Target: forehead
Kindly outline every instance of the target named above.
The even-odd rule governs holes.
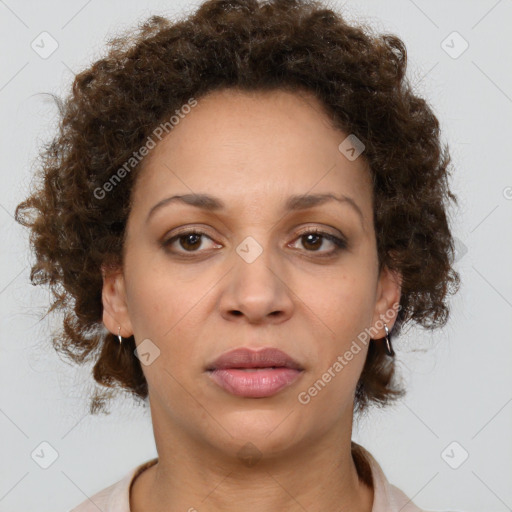
[[[146,209],[167,195],[176,194],[207,193],[224,198],[228,206],[234,202],[256,211],[271,201],[285,201],[288,196],[311,193],[334,193],[352,197],[358,202],[365,218],[371,217],[371,182],[367,164],[362,156],[351,162],[339,149],[339,145],[349,135],[332,126],[327,112],[319,100],[310,92],[268,91],[245,92],[234,89],[223,89],[198,99],[198,103],[151,151],[144,161],[134,194],[137,204],[142,204]]]

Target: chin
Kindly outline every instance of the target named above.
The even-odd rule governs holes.
[[[216,418],[222,428],[223,439],[222,443],[233,444],[239,448],[247,443],[251,443],[264,454],[278,453],[292,446],[301,432],[297,423],[297,415],[290,414],[291,407],[284,408],[282,407],[274,408],[267,406],[251,410],[245,409],[219,415]]]

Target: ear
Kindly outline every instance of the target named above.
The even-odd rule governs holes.
[[[378,281],[375,308],[371,326],[378,325],[377,322],[381,323],[384,320],[390,332],[395,322],[398,313],[401,294],[402,275],[397,271],[390,271],[387,266],[383,266]],[[382,329],[382,338],[386,334],[384,329]]]
[[[126,299],[124,276],[122,270],[118,269],[108,269],[102,266],[103,285],[102,290],[103,316],[103,322],[106,328],[113,334],[117,336],[120,328],[120,333],[122,337],[129,337],[134,334],[127,306]]]

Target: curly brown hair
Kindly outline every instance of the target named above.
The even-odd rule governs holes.
[[[53,297],[48,312],[63,311],[63,328],[51,338],[55,349],[79,365],[93,359],[93,377],[100,385],[91,400],[90,413],[105,412],[105,402],[121,389],[138,400],[148,397],[148,386],[135,350],[134,336],[123,342],[121,352],[115,335],[105,330],[102,320],[102,267],[122,267],[126,220],[139,164],[104,198],[97,192],[146,140],[153,130],[189,100],[222,88],[235,87],[245,91],[283,89],[312,91],[322,103],[334,126],[348,134],[355,134],[365,145],[364,155],[372,175],[374,219],[379,264],[402,274],[400,309],[391,334],[397,336],[406,322],[413,321],[430,330],[444,325],[448,318],[447,294],[459,291],[460,277],[453,267],[455,249],[447,218],[448,200],[458,202],[448,186],[450,158],[447,146],[440,141],[439,123],[426,101],[416,95],[406,75],[406,47],[394,34],[374,34],[369,27],[349,25],[340,14],[317,1],[283,0],[208,0],[185,18],[172,22],[161,16],[151,16],[134,30],[108,40],[108,54],[77,75],[68,98],[62,102],[58,135],[40,151],[39,185],[16,209],[16,220],[31,230],[30,243],[36,257],[30,277],[32,283],[49,285]],[[363,412],[371,403],[383,406],[406,393],[395,381],[395,361],[386,355],[382,344],[370,343],[365,365],[356,389],[355,412]]]

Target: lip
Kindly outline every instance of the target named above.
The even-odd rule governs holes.
[[[207,367],[206,370],[210,378],[225,391],[233,395],[251,398],[260,398],[273,396],[296,381],[304,371],[300,364],[283,351],[275,348],[266,348],[257,351],[246,348],[238,348],[223,354]]]
[[[299,370],[304,370],[294,359],[284,352],[276,348],[265,348],[257,351],[248,348],[242,347],[227,352],[223,354],[207,366],[207,371],[225,369],[254,368],[261,368],[282,367]]]

